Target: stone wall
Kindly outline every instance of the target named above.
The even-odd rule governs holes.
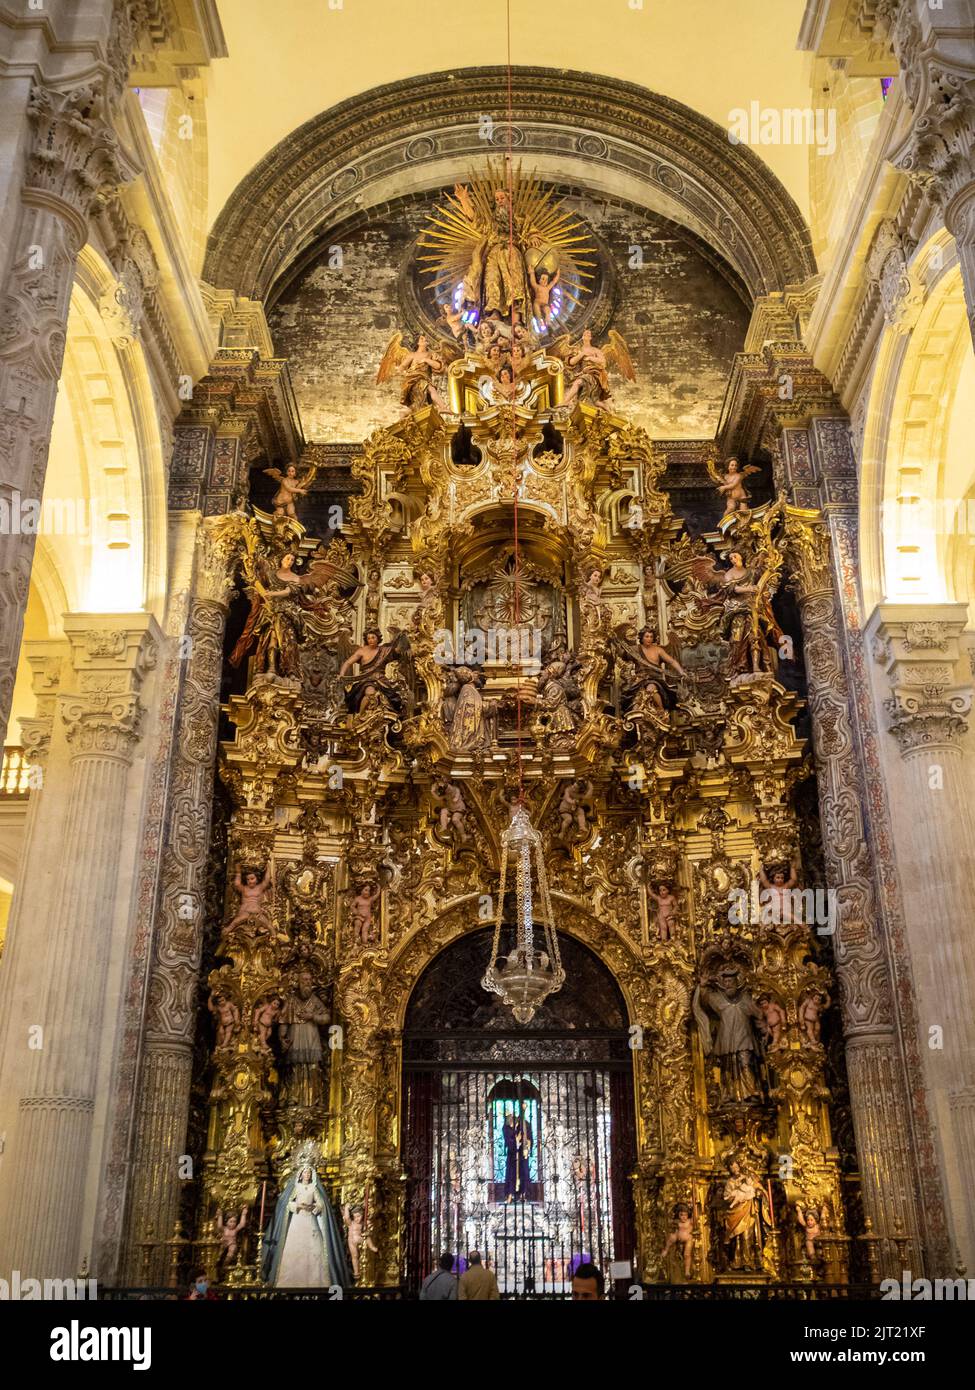
[[[637,383],[617,383],[616,399],[620,410],[659,438],[699,438],[713,435],[734,353],[742,348],[750,311],[730,272],[690,233],[662,217],[635,208],[574,197],[567,200],[595,230],[614,262],[615,306],[612,321],[629,344],[637,370]],[[434,200],[406,198],[330,235],[276,298],[268,317],[277,355],[288,358],[306,439],[356,442],[396,418],[398,407],[395,385],[375,386],[376,369],[392,333],[405,324],[399,296],[415,238]]]

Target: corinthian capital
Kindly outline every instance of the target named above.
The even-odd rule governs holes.
[[[68,740],[75,754],[110,754],[130,758],[141,735],[144,711],[139,694],[146,675],[155,666],[158,632],[154,619],[148,614],[116,615],[66,615],[63,625],[71,647],[72,676],[64,679],[65,692],[59,702]]]
[[[867,630],[875,660],[883,666],[890,683],[890,694],[883,699],[889,731],[897,740],[904,755],[957,745],[967,731],[973,693],[970,667],[959,641],[965,628],[965,605],[883,605],[872,615]]]
[[[948,229],[954,231],[950,218],[952,204],[975,180],[975,72],[961,72],[931,61],[924,66],[914,123],[907,138],[892,156],[892,162],[905,173],[923,183],[929,195],[945,216]]]
[[[884,709],[887,714],[889,731],[897,740],[904,755],[952,746],[958,743],[968,729],[967,715],[971,710],[972,696],[970,692],[947,691],[940,685],[934,684],[913,692],[899,691],[884,700]]]
[[[975,63],[972,58],[970,18],[953,0],[933,6],[918,6],[915,0],[878,0],[877,30],[887,36],[899,63],[906,100],[914,116],[905,140],[889,157],[894,165],[922,185],[943,216],[949,231],[958,236],[953,220],[955,209],[968,203],[966,192],[975,180]]]
[[[64,92],[34,84],[27,106],[27,115],[34,129],[34,137],[28,159],[25,190],[55,200],[75,213],[84,228],[97,197],[107,188],[119,185],[133,178],[139,171],[123,150],[108,118],[101,88],[95,83],[86,83]]]
[[[86,697],[66,697],[62,703],[61,712],[68,740],[74,754],[103,754],[119,756],[127,760],[132,757],[142,732],[144,710],[136,694],[100,695],[90,694]]]

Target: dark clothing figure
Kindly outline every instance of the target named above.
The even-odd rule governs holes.
[[[526,1200],[530,1184],[530,1169],[529,1158],[533,1139],[531,1124],[523,1117],[516,1121],[507,1116],[503,1128],[503,1135],[506,1152],[505,1201]]]

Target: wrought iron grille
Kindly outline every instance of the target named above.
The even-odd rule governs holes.
[[[519,1029],[501,1004],[475,987],[490,945],[490,934],[477,931],[433,964],[433,976],[419,985],[404,1030],[404,1160],[408,1175],[405,1282],[413,1291],[446,1250],[456,1256],[459,1271],[473,1249],[496,1274],[502,1295],[565,1294],[577,1264],[594,1261],[609,1278],[613,1262],[629,1263],[633,1257],[632,1199],[629,1180],[635,1157],[631,1057],[622,998],[607,971],[578,942],[560,939],[567,972],[566,988],[546,1001],[530,1024]]]

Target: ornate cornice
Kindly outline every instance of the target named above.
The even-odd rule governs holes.
[[[742,453],[748,455],[765,446],[785,428],[805,428],[816,414],[841,415],[842,408],[829,382],[816,367],[809,352],[797,338],[764,342],[760,351],[738,353],[735,358],[716,435],[721,454]]]
[[[323,234],[356,210],[386,200],[397,183],[438,189],[456,177],[466,177],[472,163],[508,145],[506,69],[497,67],[428,74],[370,91],[330,109],[290,134],[244,179],[219,216],[211,234],[204,276],[210,283],[261,300]],[[697,232],[736,270],[754,297],[808,280],[816,272],[808,230],[793,200],[760,159],[745,146],[731,144],[726,130],[688,107],[634,85],[586,73],[519,67],[514,73],[512,144],[517,155],[547,179],[577,181],[580,159],[592,169],[592,189],[599,191],[602,172],[613,175],[603,191],[646,189],[641,201]],[[495,113],[492,140],[483,140],[475,113]]]
[[[251,348],[220,349],[211,365],[208,374],[194,385],[192,397],[176,421],[174,455],[170,474],[169,507],[182,510],[205,510],[214,515],[228,511],[246,492],[247,464],[262,454],[270,461],[297,462],[304,445],[287,365],[283,359],[263,359]]]

